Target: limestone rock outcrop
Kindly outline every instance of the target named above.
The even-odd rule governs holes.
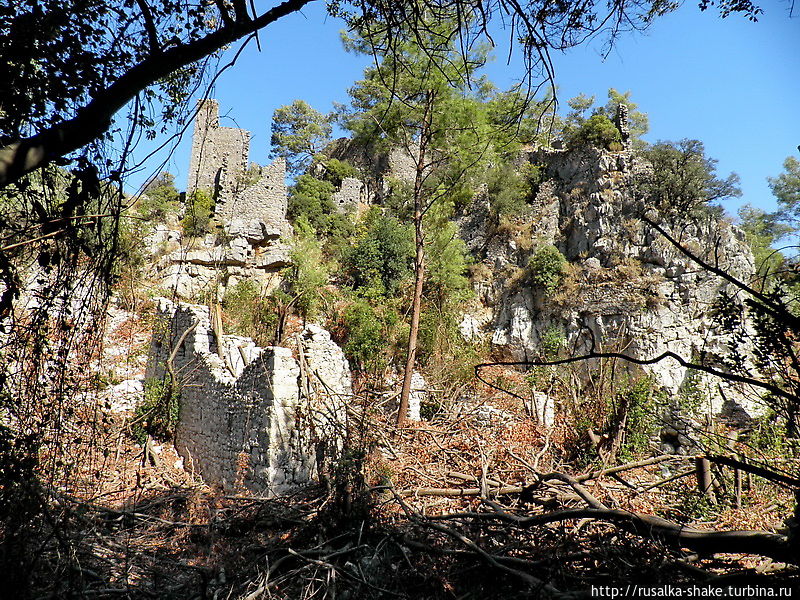
[[[529,217],[502,235],[491,235],[479,226],[480,198],[476,209],[461,223],[465,238],[472,247],[484,246],[487,275],[475,284],[482,303],[492,309],[495,317],[489,328],[493,346],[502,354],[521,361],[541,354],[544,339],[556,334],[571,354],[580,355],[591,351],[619,351],[638,359],[651,359],[669,350],[689,360],[702,354],[708,360],[730,354],[732,342],[711,318],[711,308],[721,292],[736,293],[732,285],[695,264],[639,217],[646,209],[631,191],[634,178],[648,166],[634,159],[630,151],[610,152],[590,148],[582,151],[536,150],[525,158],[548,173],[534,200]],[[687,248],[747,283],[754,272],[754,260],[742,232],[724,220],[709,216],[672,225],[665,219],[662,223]],[[555,246],[570,265],[559,289],[550,294],[530,283],[528,261],[537,248]],[[687,369],[669,359],[641,367],[628,364],[623,367],[634,373],[649,372],[657,386],[675,395],[686,380]],[[760,409],[730,385],[724,385],[726,394],[753,416]],[[710,404],[704,411],[716,415],[722,408],[723,398],[716,390],[716,382],[707,381]]]

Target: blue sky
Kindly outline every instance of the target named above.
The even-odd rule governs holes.
[[[800,15],[791,18],[784,0],[763,0],[764,13],[756,24],[735,15],[722,20],[712,9],[702,14],[692,0],[676,12],[658,20],[648,32],[625,35],[604,61],[602,39],[564,53],[553,54],[561,104],[581,92],[596,96],[599,104],[605,103],[608,87],[632,91],[632,99],[650,116],[651,132],[645,137],[650,141],[695,138],[704,142],[708,155],[719,160],[718,173],[723,176],[733,171],[740,175],[744,197],[726,206],[731,213],[744,201],[770,209],[774,204],[765,177],[779,175],[784,157],[799,154],[800,136]],[[348,88],[361,74],[369,59],[345,53],[340,42],[341,23],[325,15],[323,3],[316,3],[303,14],[290,16],[261,33],[261,53],[251,43],[235,66],[222,75],[212,95],[219,100],[222,125],[242,127],[252,132],[251,159],[262,164],[268,161],[271,116],[275,108],[301,97],[320,111],[330,110],[334,102],[346,102]],[[520,74],[518,62],[508,65],[499,57],[488,68],[488,75],[499,88],[508,87]],[[179,188],[185,187],[190,131],[164,168],[175,174]]]

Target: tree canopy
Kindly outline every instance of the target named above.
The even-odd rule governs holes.
[[[295,100],[292,104],[277,108],[273,116],[271,143],[273,147],[271,157],[285,157],[288,173],[293,176],[297,176],[306,170],[315,156],[331,141],[332,127],[329,117],[316,110],[302,100]]]

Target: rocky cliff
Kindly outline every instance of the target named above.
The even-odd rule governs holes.
[[[639,217],[645,215],[660,222],[686,248],[745,282],[754,272],[754,260],[741,230],[710,214],[674,219],[637,199],[635,180],[649,167],[628,151],[612,152],[589,148],[579,151],[538,150],[526,154],[523,161],[538,165],[546,175],[527,214],[490,231],[485,198],[478,198],[468,217],[461,221],[463,235],[473,249],[484,256],[475,287],[484,309],[467,318],[465,328],[482,323],[499,355],[522,361],[541,356],[546,341],[558,340],[569,355],[581,355],[593,350],[622,352],[636,359],[649,359],[671,350],[688,360],[701,355],[712,361],[730,354],[730,341],[709,315],[721,291],[735,292],[729,284],[696,264]],[[568,263],[559,287],[550,291],[531,283],[530,258],[542,247],[556,247]],[[656,385],[674,395],[686,383],[687,369],[669,359],[642,368],[652,376]],[[716,414],[722,410],[723,398],[733,399],[751,415],[759,410],[741,390],[718,391],[716,382],[706,381],[709,403],[704,412]],[[631,372],[642,372],[639,367],[625,365]],[[590,368],[584,368],[584,378],[589,377]]]

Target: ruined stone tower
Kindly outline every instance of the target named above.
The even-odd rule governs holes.
[[[188,195],[197,190],[205,190],[224,200],[235,191],[236,182],[245,174],[248,164],[250,133],[242,129],[219,126],[219,110],[218,101],[211,99],[201,100],[194,127],[187,188]]]

